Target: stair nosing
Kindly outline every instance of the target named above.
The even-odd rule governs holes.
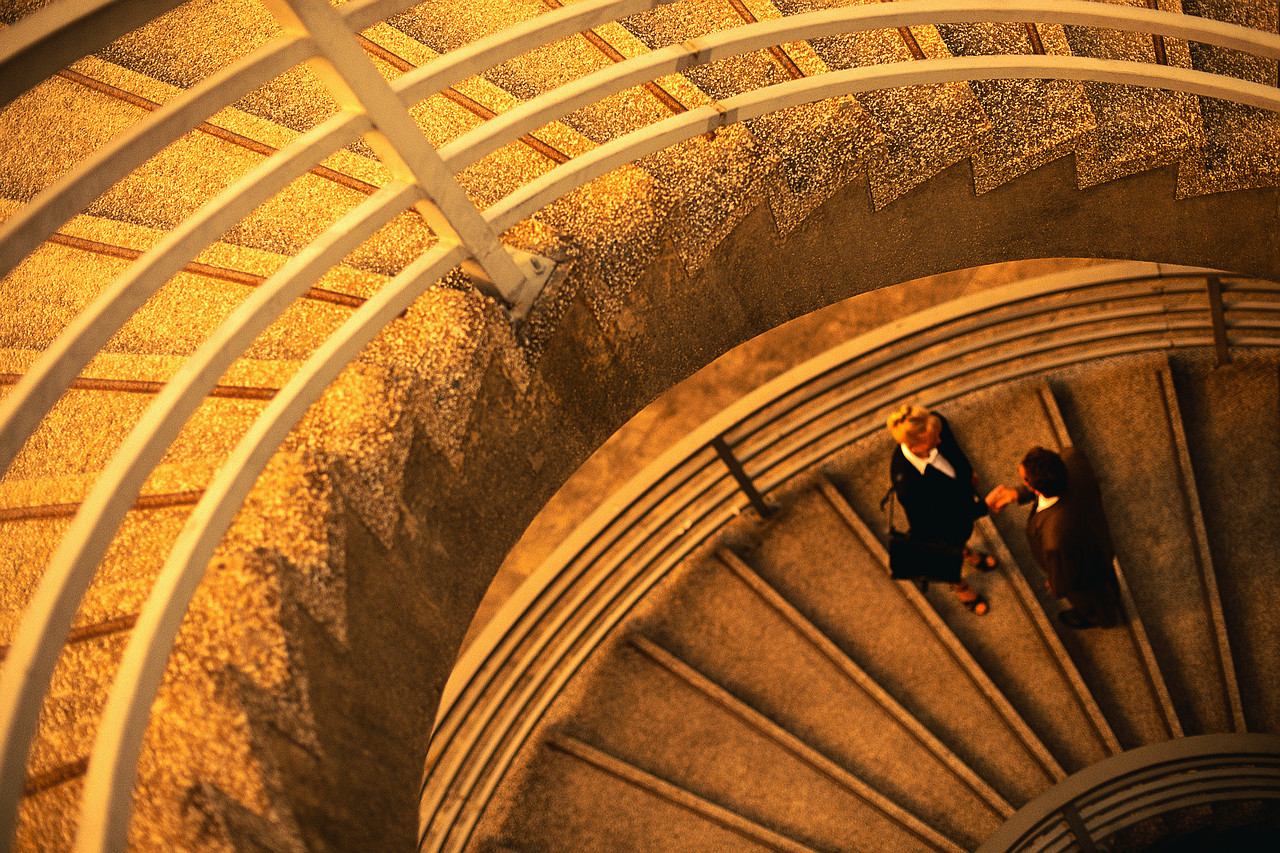
[[[1029,755],[1047,776],[1051,784],[1066,778],[1067,774],[1052,754],[986,673],[918,590],[910,584],[896,584],[897,589],[923,619],[937,638],[1002,721],[1025,747]],[[871,533],[829,480],[823,478],[819,484],[819,491],[850,531],[860,538],[883,568],[887,571],[888,557],[883,545]]]
[[[949,853],[963,853],[963,848],[917,818],[908,811],[820,751],[732,694],[721,685],[643,634],[632,634],[628,639],[633,647],[760,733],[859,798],[886,818],[935,849]]]
[[[1009,817],[1017,810],[983,779],[853,661],[827,636],[794,608],[788,601],[736,555],[722,548],[717,554],[720,560],[751,589],[784,618],[805,639],[822,653],[839,671],[886,711],[924,748],[932,754],[991,809],[1001,820]]]

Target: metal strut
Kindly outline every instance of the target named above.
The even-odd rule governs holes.
[[[770,518],[778,509],[767,502],[764,497],[755,486],[743,467],[725,440],[723,436],[715,436],[710,443],[726,466],[738,485],[762,519]]]

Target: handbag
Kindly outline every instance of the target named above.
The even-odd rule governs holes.
[[[911,531],[900,531],[894,524],[894,506],[896,502],[896,489],[892,485],[880,503],[881,511],[889,503],[889,565],[891,578],[897,580],[912,580],[925,592],[929,580],[949,580],[954,576],[958,576],[959,562],[963,556],[963,547],[943,542],[922,541],[912,536]]]

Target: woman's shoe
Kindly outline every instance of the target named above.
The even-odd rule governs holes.
[[[958,588],[953,587],[960,601],[968,610],[976,615],[985,615],[989,610],[989,606],[985,599],[978,593],[966,585],[962,587]]]
[[[990,571],[996,568],[998,564],[996,558],[981,551],[970,549],[966,547],[964,551],[964,562],[984,572]]]

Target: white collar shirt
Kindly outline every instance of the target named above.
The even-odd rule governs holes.
[[[956,479],[956,471],[945,457],[941,455],[936,446],[927,457],[920,457],[910,451],[905,444],[900,444],[900,448],[907,459],[919,473],[924,474],[926,468],[932,466],[950,478]]]
[[[1045,510],[1058,502],[1059,497],[1047,497],[1043,495],[1037,494],[1038,499],[1037,504],[1037,512]]]

